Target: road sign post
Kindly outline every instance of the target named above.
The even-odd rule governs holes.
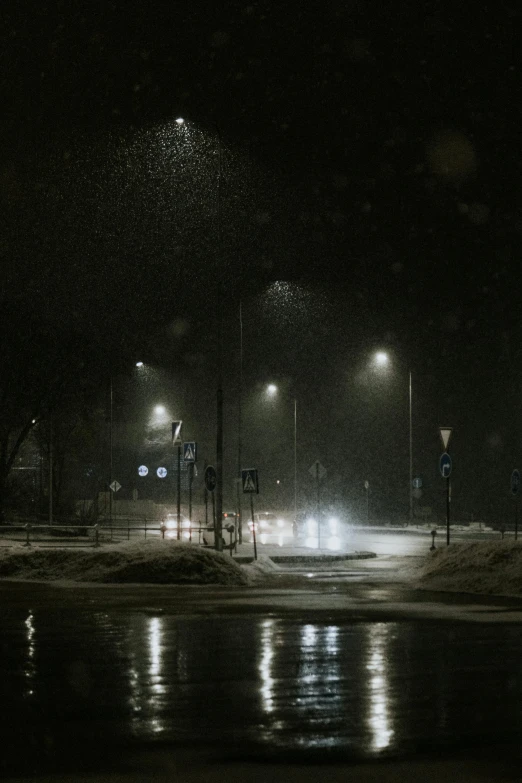
[[[513,496],[515,505],[515,542],[518,538],[518,496],[520,485],[521,479],[521,475],[518,469],[513,469],[511,476],[511,492]]]
[[[181,447],[180,443],[177,447],[177,540],[180,540],[181,536]]]
[[[446,506],[447,528],[447,547],[450,543],[450,510],[451,490],[450,479],[449,475],[446,479]]]
[[[256,534],[254,518],[254,504],[253,500],[254,494],[253,496],[253,492],[250,496],[251,513],[252,525],[253,542],[254,548],[254,559],[257,560],[257,555]]]
[[[189,541],[192,542],[192,489],[193,477],[194,463],[189,463],[188,468],[189,474],[188,472],[189,494],[189,522],[190,526],[189,531]]]
[[[182,421],[180,420],[172,422],[172,443],[177,446],[177,540],[180,540],[181,536],[181,451],[182,439],[181,435],[182,425]]]
[[[214,544],[215,548],[221,551],[221,542],[218,546],[217,539],[215,505],[215,496],[214,492],[216,487],[217,479],[216,469],[213,466],[207,465],[204,475],[205,493],[205,519],[206,527],[208,527],[208,493],[210,492],[212,500],[212,526],[214,530],[214,536],[215,540]],[[221,529],[219,532],[219,537],[221,540]]]
[[[184,463],[186,463],[188,467],[189,504],[189,519],[190,523],[189,536],[189,540],[192,541],[192,487],[194,472],[194,465],[197,460],[197,442],[183,442],[183,449]]]
[[[442,476],[446,483],[446,516],[447,538],[447,544],[449,547],[450,541],[450,508],[451,490],[450,479],[452,468],[452,461],[450,455],[445,451],[441,456],[439,462],[439,469]],[[449,440],[449,436],[446,442],[446,444]]]
[[[370,518],[370,514],[369,497],[370,485],[368,480],[364,481],[364,486],[366,490],[366,494],[367,516],[367,524],[369,525]]]
[[[252,523],[252,528],[254,551],[254,559],[257,560],[257,552],[256,533],[254,517],[254,504],[253,500],[254,494],[259,494],[259,481],[257,469],[245,469],[241,471],[241,477],[243,493],[250,494],[251,517]]]

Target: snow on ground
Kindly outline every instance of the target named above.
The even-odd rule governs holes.
[[[157,539],[121,543],[86,549],[11,549],[0,553],[0,577],[51,581],[64,579],[85,582],[119,583],[196,584],[240,585],[247,583],[247,577],[230,556],[194,545]]]
[[[447,547],[439,548],[428,556],[425,563],[418,573],[416,587],[423,589],[514,596],[522,595],[522,544],[510,542],[475,542],[473,543],[455,543]]]

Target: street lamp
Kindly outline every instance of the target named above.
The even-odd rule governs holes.
[[[223,372],[223,281],[221,277],[223,270],[222,265],[223,259],[222,226],[221,204],[223,147],[221,130],[217,121],[211,121],[217,135],[217,181],[216,216],[217,230],[218,272],[216,304],[218,349],[217,356],[216,425],[216,477],[215,500],[216,511],[215,532],[215,547],[218,551],[222,551],[222,519],[223,497]],[[185,125],[185,118],[179,117],[174,120],[179,127]]]
[[[297,520],[297,400],[295,396],[293,399],[293,413],[294,435],[293,449],[294,453],[294,519]],[[274,397],[278,391],[278,387],[274,384],[268,384],[266,389],[267,393],[270,397]]]
[[[412,373],[410,369],[409,374],[409,459],[409,517],[411,521],[413,518],[413,443],[412,420]],[[388,354],[383,351],[377,351],[374,356],[374,361],[377,367],[383,368],[388,366],[390,362]]]

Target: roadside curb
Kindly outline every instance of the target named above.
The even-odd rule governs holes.
[[[371,559],[377,557],[376,553],[370,552],[353,552],[340,555],[276,555],[272,556],[266,555],[265,557],[273,563],[300,563],[313,564],[319,562],[337,562],[349,560],[358,560]],[[248,564],[256,562],[252,556],[238,556],[233,559],[239,564]]]

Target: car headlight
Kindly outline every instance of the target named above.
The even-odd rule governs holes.
[[[176,528],[176,520],[175,520],[171,518],[167,518],[165,525],[167,528],[168,529],[173,529],[175,526]]]
[[[307,526],[308,534],[309,536],[313,536],[317,534],[317,522],[313,519],[308,519],[307,522]]]
[[[182,521],[182,528],[183,528],[187,529],[191,527],[191,521],[187,519]]]

